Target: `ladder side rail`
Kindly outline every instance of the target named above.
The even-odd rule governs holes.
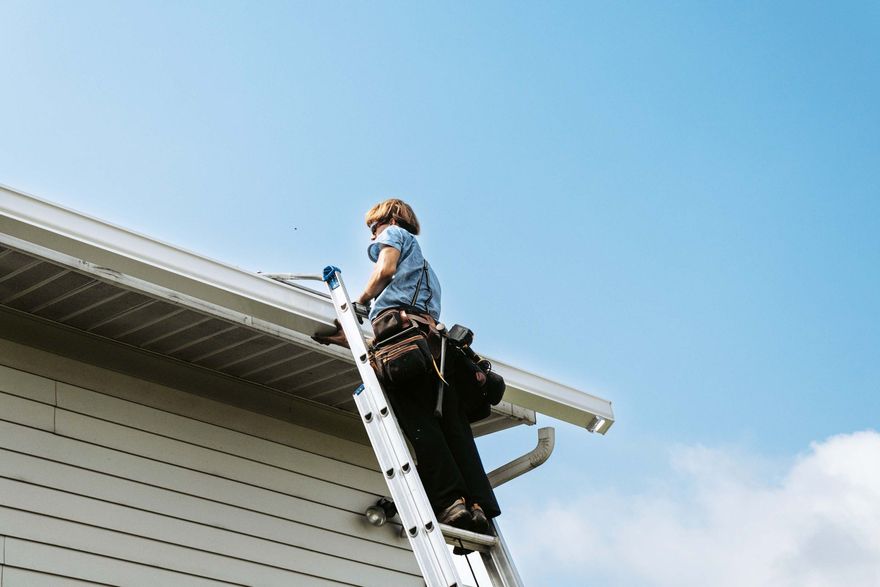
[[[388,448],[388,438],[383,438],[384,432],[381,425],[375,420],[377,411],[368,394],[361,389],[355,394],[355,400],[381,469],[401,519],[404,524],[403,531],[410,540],[419,566],[425,576],[444,577],[442,564],[430,549],[422,548],[412,543],[424,541],[424,537],[418,535],[426,530],[413,523],[420,520],[418,508],[408,487],[403,480],[394,455]]]
[[[441,559],[448,556],[445,540],[416,468],[403,439],[403,434],[398,425],[392,409],[386,404],[383,412],[383,406],[379,407],[379,423],[383,432],[388,439],[390,447],[396,457],[400,476],[399,482],[405,486],[406,497],[413,502],[415,519],[421,520],[422,526],[419,531],[426,533],[433,549]],[[376,392],[369,396],[372,401],[385,399],[384,395],[377,383]],[[454,564],[450,557],[448,569],[455,569]]]
[[[409,524],[406,529],[411,536],[420,532],[426,533],[436,552],[445,552],[445,540],[440,531],[435,531],[440,527],[426,494],[411,457],[403,439],[403,434],[396,422],[393,410],[388,403],[371,367],[368,367],[369,371],[367,379],[376,379],[366,383],[362,392],[356,395],[355,399],[363,416],[369,413],[374,425],[368,427],[368,435],[372,429],[376,435],[371,441],[378,456],[382,455],[388,465],[383,465],[383,471],[388,485],[402,485],[403,499],[402,505],[411,515],[401,515],[402,520],[421,521],[421,527]]]
[[[369,361],[369,357],[353,306],[337,269],[328,266],[324,273],[339,321],[342,327],[364,384],[354,396],[370,440],[381,466],[388,486],[396,503],[408,537],[426,581],[430,587],[446,587],[462,585],[453,561],[410,455],[395,417]]]
[[[492,522],[497,539],[497,543],[494,547],[487,551],[481,551],[480,554],[493,586],[502,587],[524,587],[523,582],[513,562],[513,558],[499,527],[496,521]]]

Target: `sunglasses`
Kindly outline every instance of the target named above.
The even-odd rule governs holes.
[[[369,229],[370,229],[372,235],[375,236],[378,228],[383,225],[388,224],[388,221],[384,220],[380,220],[382,221],[377,221],[369,225]]]

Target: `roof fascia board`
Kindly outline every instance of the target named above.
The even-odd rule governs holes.
[[[490,359],[494,369],[504,378],[507,385],[505,400],[513,404],[586,428],[593,424],[596,417],[605,420],[594,431],[604,435],[614,422],[613,409],[609,401],[518,368],[514,368]]]
[[[65,252],[73,256],[167,288],[251,314],[262,314],[264,318],[303,332],[313,332],[323,326],[332,326],[335,314],[328,299],[307,289],[283,284],[256,274],[179,248],[27,194],[0,185],[0,211],[7,218],[0,218],[0,231],[47,248]]]

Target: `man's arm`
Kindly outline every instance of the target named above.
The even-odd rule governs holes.
[[[381,293],[390,282],[396,272],[398,263],[400,258],[400,251],[392,246],[383,246],[380,251],[377,262],[371,275],[363,292],[356,302],[362,305],[367,305]]]
[[[400,256],[400,251],[392,246],[384,246],[380,251],[374,270],[369,279],[364,292],[355,302],[359,304],[367,305],[384,290],[395,274]],[[326,335],[313,335],[312,339],[319,343],[327,345],[332,344],[348,347],[348,343],[339,321],[335,319],[336,332]]]

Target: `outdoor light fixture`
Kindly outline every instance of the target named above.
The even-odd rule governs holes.
[[[397,514],[396,506],[392,500],[382,497],[376,504],[371,506],[366,509],[365,514],[368,522],[373,525],[378,527],[383,525]]]
[[[380,507],[376,505],[368,507],[365,513],[368,522],[373,525],[378,527],[384,525],[387,520],[384,510]]]

